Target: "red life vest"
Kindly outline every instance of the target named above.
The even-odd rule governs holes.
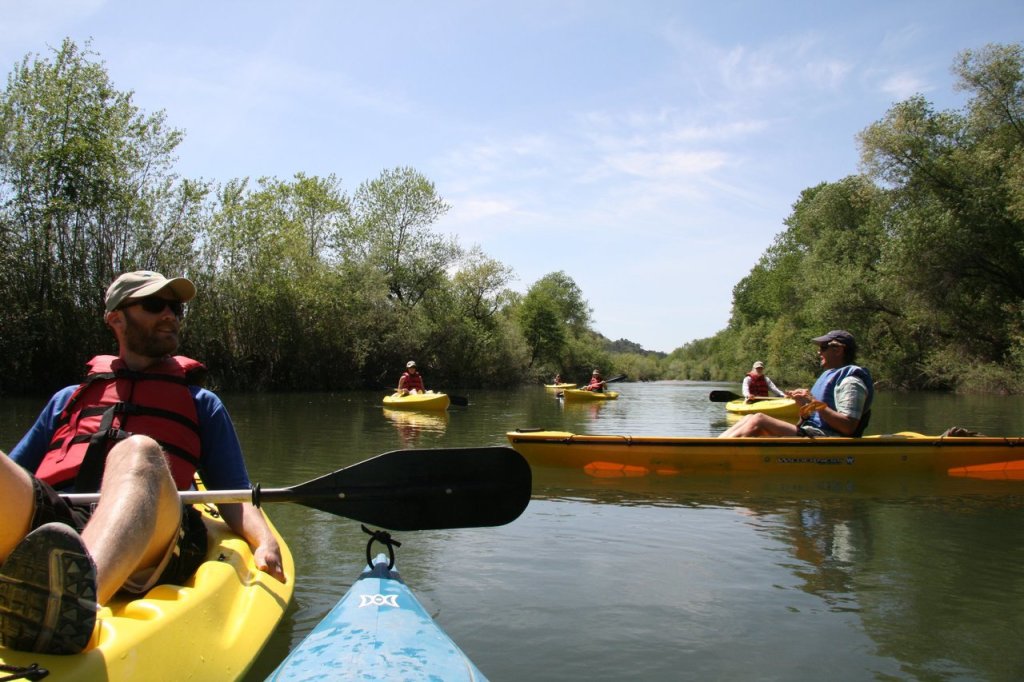
[[[763,373],[759,373],[755,371],[750,371],[747,376],[751,379],[749,386],[750,396],[760,397],[769,395],[769,391],[767,379]]]
[[[36,477],[56,487],[73,482],[80,492],[98,490],[107,453],[116,442],[135,434],[151,436],[162,446],[178,490],[192,487],[194,474],[200,463],[201,450],[197,412],[194,399],[188,388],[189,384],[196,384],[195,375],[206,370],[202,363],[183,356],[169,358],[140,372],[128,369],[122,360],[114,356],[98,356],[89,361],[86,380],[74,392],[60,416],[48,451],[35,472]]]
[[[400,379],[399,388],[410,391],[415,390],[422,392],[425,391],[422,376],[417,372],[416,374],[412,374],[405,372]]]

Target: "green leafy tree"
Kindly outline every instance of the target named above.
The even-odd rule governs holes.
[[[30,54],[15,66],[0,97],[0,236],[4,244],[0,269],[6,300],[0,315],[0,353],[18,359],[0,382],[1,390],[44,390],[81,375],[83,359],[94,353],[111,349],[111,338],[102,321],[102,298],[107,285],[122,271],[145,268],[185,274],[191,271],[207,188],[203,183],[183,181],[172,172],[175,149],[181,141],[181,132],[167,127],[163,112],[146,115],[132,103],[132,93],[117,90],[95,54],[67,39],[48,58]]]
[[[556,370],[567,374],[582,372],[585,367],[600,366],[608,368],[608,354],[603,348],[603,342],[595,337],[589,327],[591,310],[578,285],[562,270],[543,276],[531,286],[518,306],[517,317],[530,353],[531,365],[544,375]]]
[[[861,136],[864,168],[892,189],[888,253],[900,269],[892,268],[894,287],[914,294],[906,297],[921,357],[917,368],[930,385],[949,386],[964,384],[968,367],[1004,363],[1016,353],[1024,294],[1024,218],[1019,211],[1021,166],[1024,155],[1024,129],[1022,123],[1024,68],[1021,46],[997,46],[961,53],[954,66],[962,89],[974,94],[965,111],[936,111],[920,96],[896,104],[883,120],[868,127]]]
[[[388,317],[386,288],[382,277],[370,268],[345,265],[336,248],[349,218],[349,200],[335,177],[319,178],[299,174],[290,182],[264,177],[253,190],[246,179],[229,182],[219,189],[219,207],[213,214],[204,248],[204,296],[195,303],[188,320],[188,343],[212,363],[225,385],[244,388],[334,388],[358,384],[365,365],[374,350],[382,328],[394,322]]]
[[[445,281],[447,270],[457,262],[462,253],[454,239],[433,232],[430,227],[450,209],[449,205],[438,196],[432,182],[411,168],[404,167],[382,172],[378,178],[362,183],[353,196],[351,222],[340,243],[342,253],[348,258],[370,263],[384,274],[391,296],[402,305],[413,307]]]

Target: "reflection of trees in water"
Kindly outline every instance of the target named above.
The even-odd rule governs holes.
[[[1024,630],[1024,529],[1021,498],[996,496],[992,487],[984,496],[965,496],[954,489],[952,496],[912,494],[894,497],[861,496],[846,498],[793,500],[791,508],[766,521],[765,530],[784,542],[797,561],[787,567],[803,581],[802,589],[821,598],[832,610],[858,613],[864,631],[878,646],[878,654],[896,659],[913,679],[1024,679],[1024,655],[1017,639]],[[942,488],[941,482],[929,480],[933,488]]]
[[[534,497],[626,506],[718,507],[734,509],[748,516],[748,524],[786,547],[788,558],[779,563],[798,579],[800,589],[821,599],[830,611],[857,613],[863,631],[877,646],[876,655],[894,660],[910,679],[1024,680],[1024,487],[1013,483],[930,478],[840,481],[805,479],[786,480],[739,476],[715,478],[653,477],[595,479],[573,470],[534,468]]]
[[[1020,495],[919,499],[907,504],[876,505],[872,511],[872,527],[876,551],[862,567],[865,578],[856,581],[865,631],[878,643],[881,652],[899,659],[917,679],[964,677],[973,679],[1024,680],[1024,649],[1020,642],[1024,629],[1024,506]]]

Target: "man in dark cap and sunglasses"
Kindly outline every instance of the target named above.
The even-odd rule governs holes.
[[[798,389],[785,393],[801,406],[801,421],[797,425],[759,412],[745,417],[718,437],[784,436],[806,436],[811,437],[834,436],[860,437],[867,425],[874,391],[872,378],[868,370],[855,364],[857,346],[853,335],[844,330],[833,330],[824,335],[811,340],[818,346],[820,365],[824,370],[811,389]]]
[[[88,646],[95,625],[97,608],[121,589],[138,594],[161,582],[181,583],[193,573],[207,553],[205,529],[194,508],[181,505],[177,491],[190,488],[197,468],[210,489],[242,489],[251,487],[237,436],[221,399],[198,384],[206,370],[198,361],[176,355],[184,304],[196,295],[195,285],[185,278],[169,279],[154,271],[137,271],[120,275],[106,291],[104,320],[118,341],[119,355],[92,358],[84,384],[66,387],[53,396],[31,429],[9,455],[0,455],[0,645],[42,653],[73,654]],[[258,568],[284,581],[280,548],[260,510],[249,503],[219,504],[223,520],[252,546]],[[68,505],[58,493],[99,491],[102,496],[94,508]]]

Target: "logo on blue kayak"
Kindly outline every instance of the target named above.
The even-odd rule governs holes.
[[[398,608],[397,599],[398,595],[390,595],[375,594],[371,595],[360,595],[360,599],[359,608],[371,606],[379,607],[384,606],[388,606]]]

